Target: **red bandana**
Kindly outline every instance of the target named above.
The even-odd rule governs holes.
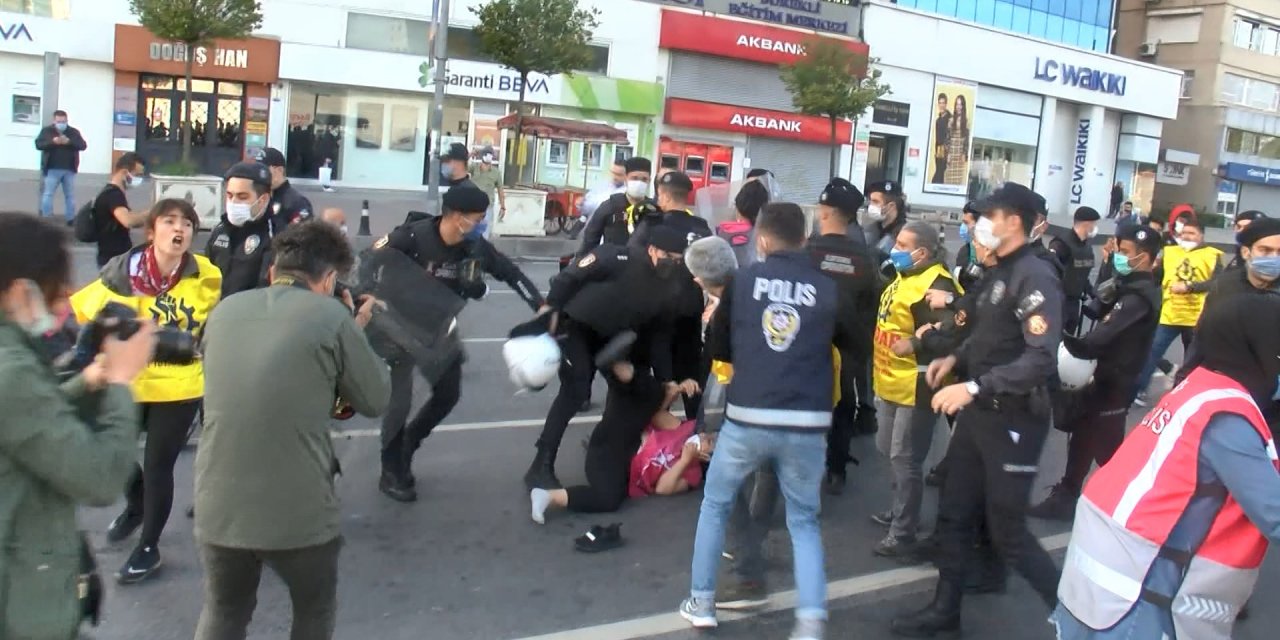
[[[161,273],[155,257],[154,247],[148,246],[143,250],[137,272],[131,274],[131,285],[135,293],[151,297],[157,297],[165,293],[175,285],[180,278],[188,258],[185,254],[175,269],[167,275]]]

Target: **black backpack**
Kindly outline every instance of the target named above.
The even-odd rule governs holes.
[[[96,243],[99,239],[98,226],[96,220],[95,211],[97,195],[91,200],[82,206],[77,212],[73,220],[73,233],[76,240],[85,243]],[[110,185],[98,193],[99,197]]]

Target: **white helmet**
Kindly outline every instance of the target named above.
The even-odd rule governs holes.
[[[1073,391],[1082,389],[1089,384],[1092,379],[1097,366],[1097,361],[1081,359],[1071,354],[1064,344],[1060,344],[1058,352],[1058,371],[1061,387],[1065,390]]]
[[[556,377],[561,361],[561,351],[556,341],[550,334],[545,333],[534,336],[523,336],[509,339],[503,346],[503,356],[508,368],[510,380],[517,388],[539,390],[544,387]]]

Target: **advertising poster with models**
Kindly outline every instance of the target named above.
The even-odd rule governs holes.
[[[935,81],[934,94],[935,106],[924,188],[925,192],[964,195],[968,189],[974,114],[976,109],[977,84],[961,80],[937,77]]]

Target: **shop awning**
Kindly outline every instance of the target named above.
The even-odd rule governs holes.
[[[522,134],[544,138],[549,138],[588,142],[628,144],[628,134],[624,131],[608,125],[583,122],[562,118],[526,115],[522,119]],[[518,114],[512,113],[498,120],[497,125],[500,129],[515,130]]]

